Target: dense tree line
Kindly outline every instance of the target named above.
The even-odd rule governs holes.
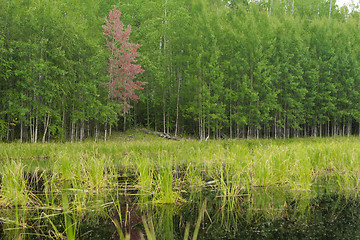
[[[6,0],[0,2],[0,136],[3,140],[46,141],[51,139],[77,141],[90,136],[98,139],[100,133],[108,137],[113,129],[125,129],[131,126],[139,125],[176,135],[183,134],[195,135],[202,139],[209,137],[230,137],[234,138],[261,137],[285,138],[303,136],[328,136],[360,134],[360,14],[355,5],[353,10],[338,7],[335,0],[276,0],[258,1],[234,0],[230,1],[216,0],[126,0],[122,1],[106,0],[101,1],[51,0]],[[108,55],[106,41],[102,27],[109,12],[115,5],[122,12],[121,21],[132,26],[130,37],[132,42],[140,44],[138,62],[145,71],[136,78],[147,83],[139,93],[141,99],[126,103],[133,107],[125,112],[121,102],[109,100]]]

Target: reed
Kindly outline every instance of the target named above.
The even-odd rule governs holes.
[[[200,142],[196,140],[172,141],[161,139],[135,132],[120,135],[107,142],[57,143],[35,144],[21,143],[0,143],[1,171],[0,208],[31,206],[36,205],[53,209],[58,208],[63,209],[64,235],[75,239],[81,217],[97,202],[105,206],[107,201],[116,201],[110,197],[114,192],[128,196],[143,204],[184,204],[191,199],[192,193],[206,188],[215,191],[221,201],[221,212],[236,212],[244,199],[248,199],[249,209],[260,209],[265,207],[274,191],[269,189],[286,189],[299,205],[298,209],[305,209],[313,198],[319,184],[330,184],[343,194],[356,195],[360,184],[360,139],[355,137],[343,138],[318,138],[279,140],[212,140]],[[265,215],[281,216],[287,203],[283,195],[278,202],[268,206],[268,211]],[[29,172],[34,172],[41,183],[43,194],[40,198],[30,184]],[[230,219],[230,215],[223,215],[224,221]],[[264,189],[262,199],[257,193]],[[248,211],[249,216],[255,216],[255,212]],[[192,235],[188,231],[187,236]]]
[[[24,171],[24,167],[21,161],[17,162],[10,160],[4,162],[1,172],[2,177],[0,195],[1,196],[0,201],[0,206],[6,206],[11,207],[16,206],[25,206],[31,203],[31,194],[28,190],[27,180],[27,176]]]
[[[26,236],[29,234],[27,230],[31,227],[27,224],[28,216],[27,211],[18,207],[15,206],[14,209],[7,209],[0,212],[1,216],[0,219],[1,224],[2,222],[2,228],[5,234],[4,238],[0,238],[2,239],[7,240],[17,239],[21,240],[22,239],[26,239]],[[1,231],[0,233],[0,237],[1,237]]]
[[[157,174],[157,181],[167,181],[174,182],[179,179],[170,179],[179,169],[185,173],[175,176],[182,178],[180,182],[189,186],[200,186],[211,180],[218,180],[219,189],[223,186],[238,185],[239,189],[250,186],[271,186],[279,184],[289,184],[295,189],[310,190],[313,183],[320,175],[325,175],[331,172],[338,174],[338,184],[346,184],[351,188],[354,184],[359,186],[359,151],[357,147],[360,141],[356,138],[334,138],[327,139],[269,140],[248,140],[244,141],[226,140],[199,142],[193,140],[180,142],[171,142],[164,140],[153,140],[149,143],[140,139],[124,143],[115,142],[97,143],[90,142],[67,144],[19,144],[21,149],[15,152],[16,144],[1,144],[0,151],[4,159],[12,159],[16,162],[22,161],[26,163],[23,171],[30,171],[36,168],[44,169],[58,175],[62,179],[79,178],[84,179],[94,188],[99,189],[109,184],[109,178],[106,168],[125,169],[139,174],[139,183],[144,184],[146,176],[148,182],[154,182],[154,172],[166,165],[165,170]],[[172,158],[161,157],[164,153]],[[148,173],[144,176],[146,168]],[[164,187],[164,191],[170,189]]]

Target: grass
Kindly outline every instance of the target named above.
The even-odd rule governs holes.
[[[355,137],[345,138],[316,138],[281,140],[212,140],[199,142],[195,140],[171,141],[133,131],[112,137],[111,141],[106,142],[56,143],[37,144],[21,143],[0,143],[1,184],[0,195],[0,208],[8,208],[34,206],[51,209],[63,208],[65,230],[61,234],[66,235],[68,239],[76,239],[78,226],[83,215],[91,210],[91,205],[100,199],[104,204],[115,201],[110,194],[114,192],[123,194],[143,204],[172,204],[181,205],[188,200],[191,193],[206,188],[214,189],[222,200],[222,211],[236,209],[242,196],[253,196],[257,189],[268,189],[285,188],[291,192],[295,198],[301,195],[312,196],[318,183],[331,183],[343,193],[356,195],[360,184],[360,139]],[[42,195],[40,196],[29,183],[30,173],[35,173],[42,186]],[[268,209],[269,215],[273,215],[286,200],[282,200],[272,208]],[[258,199],[249,199],[253,209],[259,208]],[[224,220],[229,218],[223,215]],[[57,229],[57,225],[51,224]],[[185,235],[191,235],[188,231]]]

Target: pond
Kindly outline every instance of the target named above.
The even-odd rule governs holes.
[[[196,189],[183,193],[185,201],[174,204],[155,204],[133,191],[125,193],[108,191],[108,194],[94,192],[91,197],[84,198],[82,191],[71,188],[52,195],[53,208],[34,204],[30,207],[23,207],[3,208],[0,212],[0,239],[126,239],[126,235],[132,239],[349,239],[360,238],[360,212],[359,208],[360,200],[356,194],[338,193],[338,189],[318,184],[309,191],[295,191],[283,186],[271,188],[255,188],[236,196],[223,196],[219,190],[210,188]],[[35,198],[46,198],[50,197],[39,193]]]
[[[0,156],[5,156],[1,163],[0,174],[0,239],[176,239],[349,239],[360,238],[358,208],[360,201],[358,194],[360,183],[360,138],[338,138],[278,140],[263,140],[185,141],[143,140],[138,140],[97,143],[84,142],[75,144],[0,144]]]

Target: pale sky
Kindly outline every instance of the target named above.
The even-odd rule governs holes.
[[[358,0],[336,0],[336,4],[340,7],[341,7],[346,4],[347,5],[351,4],[352,3],[357,3],[360,1]]]

